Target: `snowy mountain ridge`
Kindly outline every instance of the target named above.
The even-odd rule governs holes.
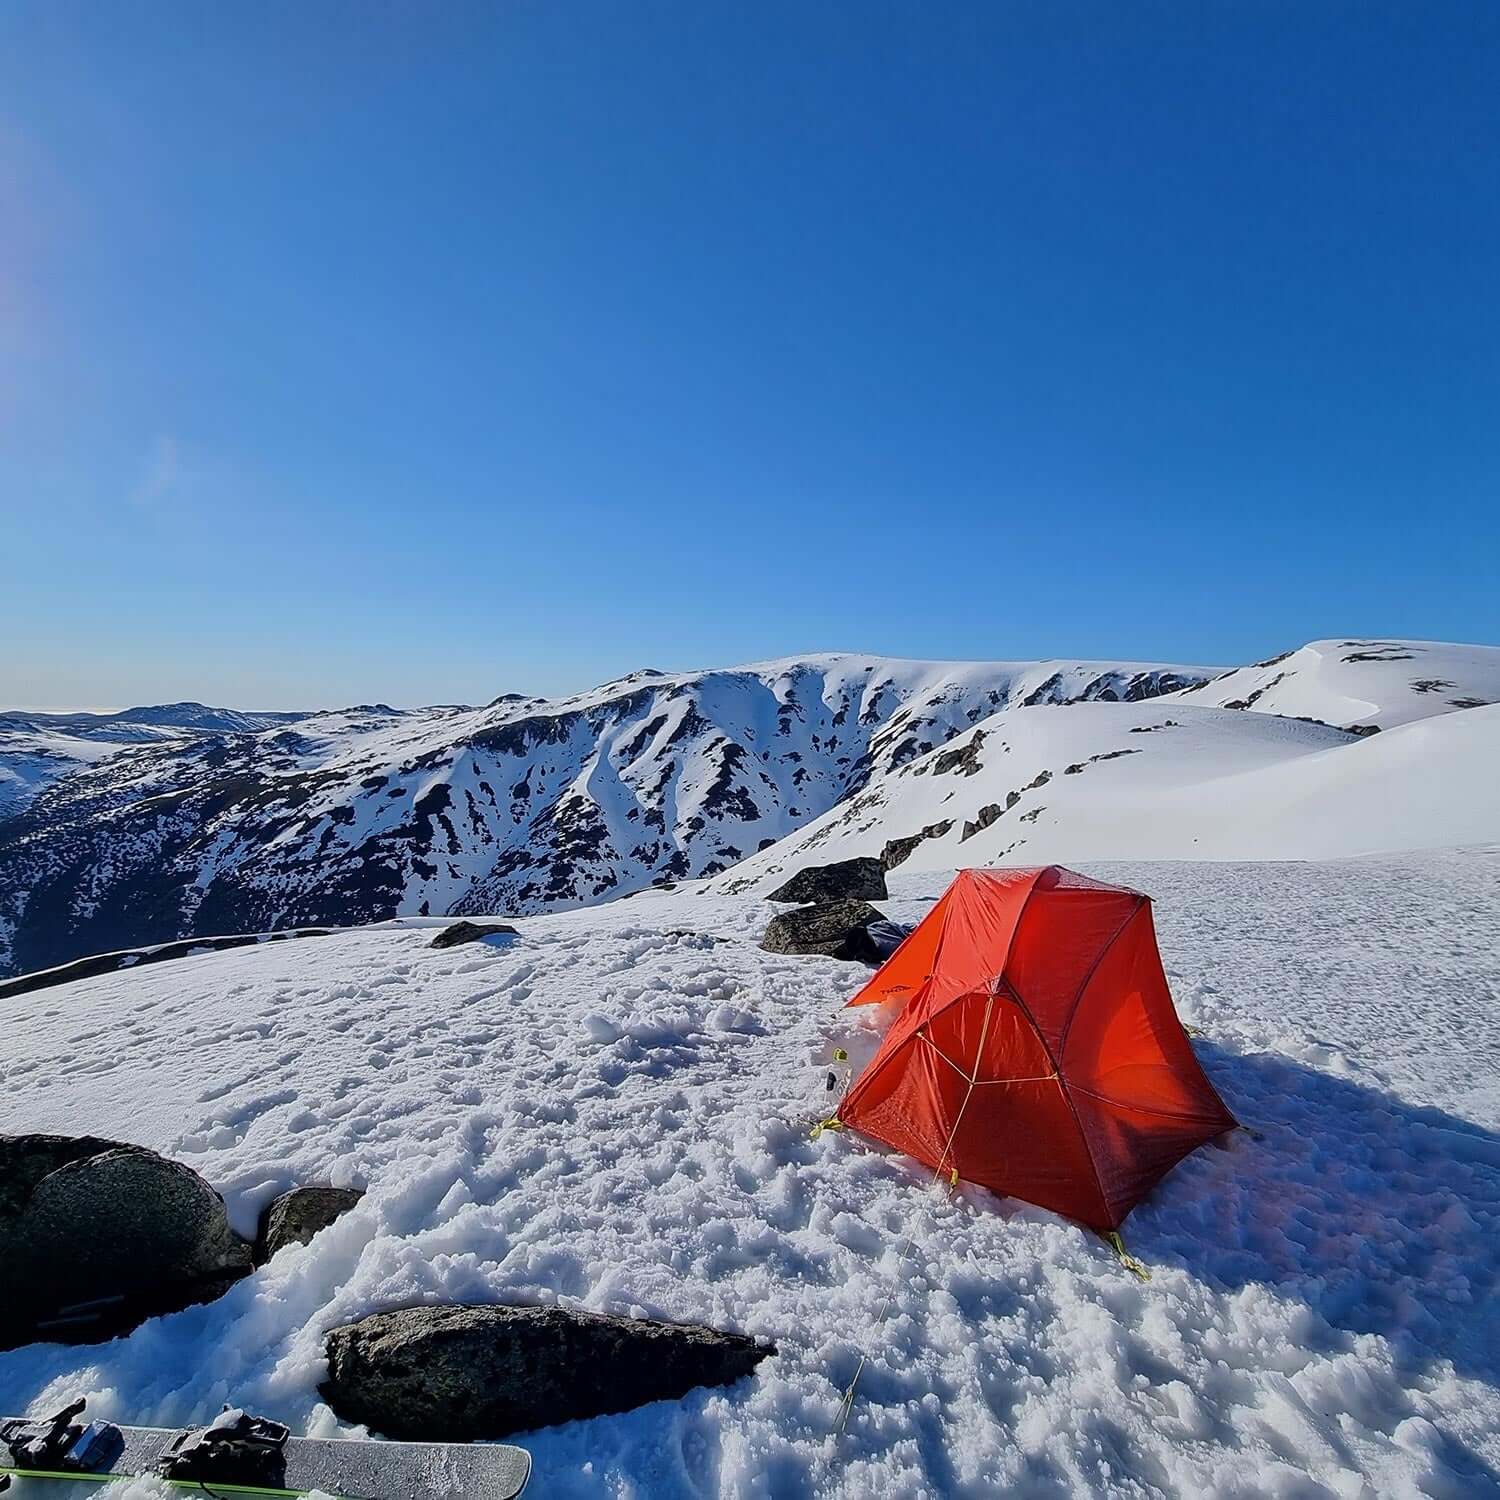
[[[401,711],[378,705],[307,716],[255,733],[206,735],[132,747],[35,788],[24,808],[0,824],[0,973],[44,967],[90,951],[201,934],[374,920],[394,915],[504,909],[520,913],[585,904],[660,881],[713,875],[794,831],[863,786],[1010,704],[1137,701],[1206,682],[1213,668],[1067,661],[951,663],[828,654],[694,673],[640,672],[557,701],[508,695],[481,709],[446,707]]]
[[[941,749],[870,780],[859,794],[773,847],[745,861],[718,883],[726,889],[766,889],[803,864],[871,855],[914,869],[1106,859],[1318,859],[1500,840],[1500,793],[1492,769],[1500,763],[1500,649],[1427,642],[1326,640],[1149,701],[1077,704],[1064,708],[1029,702],[1008,705]]]
[[[1293,717],[1316,717],[1344,728],[1384,728],[1500,701],[1500,648],[1408,640],[1319,640],[1248,667],[1236,668],[1182,694],[1184,703],[1244,709]]]
[[[112,712],[52,712],[0,709],[0,730],[26,730],[119,740],[149,739],[151,730],[181,730],[199,733],[234,733],[257,732],[308,717],[307,713],[287,711],[244,711],[209,706],[192,700],[175,703],[134,707]]]

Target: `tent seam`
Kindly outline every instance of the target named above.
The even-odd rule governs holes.
[[[1219,1117],[1210,1115],[1169,1111],[1142,1105],[1128,1103],[1114,1099],[1073,1083],[1070,1086],[1085,1095],[1118,1109],[1148,1114],[1163,1118],[1206,1124],[1216,1123]]]
[[[1084,993],[1099,967],[1125,929],[1135,918],[1143,907],[1149,906],[1149,897],[1140,894],[1131,910],[1102,948],[1075,991],[1067,1020],[1059,1039],[1059,1058],[1064,1055],[1071,1028]]]
[[[1059,1090],[1066,1103],[1083,1147],[1101,1204],[1107,1215],[1112,1213],[1110,1201],[1101,1179],[1090,1141],[1061,1069],[1059,1059],[1053,1052],[1035,1019],[1015,988],[1007,982],[1006,988],[1029,1023],[1053,1067]]]
[[[922,1029],[918,1029],[914,1034],[916,1038],[926,1042],[928,1046],[962,1077],[971,1082],[974,1081],[967,1072],[931,1040]]]

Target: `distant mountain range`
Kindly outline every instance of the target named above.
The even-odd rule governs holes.
[[[186,702],[173,704],[137,707],[111,713],[84,712],[60,713],[19,710],[0,711],[0,820],[19,813],[44,787],[75,770],[101,762],[123,746],[145,744],[182,744],[202,734],[253,733],[295,721],[308,715],[282,712],[243,712]]]
[[[12,709],[0,711],[0,728],[107,738],[127,738],[134,730],[177,729],[201,733],[256,732],[309,717],[308,713],[243,711],[212,707],[192,701],[136,707],[109,713],[83,712],[33,712]]]
[[[89,952],[200,935],[370,921],[400,914],[537,911],[596,902],[668,880],[759,881],[802,863],[859,851],[926,865],[1112,856],[1294,857],[1303,845],[1330,852],[1500,836],[1500,814],[1474,759],[1499,749],[1500,650],[1408,641],[1321,641],[1249,668],[1091,662],[941,663],[826,654],[689,674],[642,671],[564,700],[504,696],[484,708],[442,707],[400,711],[381,705],[317,714],[239,714],[188,703],[108,715],[0,715],[0,973],[42,968]]]

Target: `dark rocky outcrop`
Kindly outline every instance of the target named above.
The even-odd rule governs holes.
[[[306,928],[258,934],[223,935],[189,939],[138,949],[129,949],[92,955],[52,968],[0,981],[0,998],[21,995],[75,980],[200,954],[298,938],[328,935],[326,928]]]
[[[364,1424],[388,1438],[460,1441],[501,1438],[515,1432],[625,1410],[656,1400],[677,1399],[699,1386],[729,1384],[751,1373],[758,1362],[775,1350],[748,1338],[698,1327],[583,1313],[555,1307],[459,1306],[419,1307],[376,1314],[328,1333],[328,1375],[320,1391],[340,1419]]]
[[[821,866],[809,866],[801,869],[767,898],[771,901],[801,903],[825,903],[843,900],[877,900],[889,897],[885,879],[885,867],[879,858],[857,857]]]
[[[984,730],[975,730],[972,736],[962,747],[952,750],[946,750],[937,756],[932,763],[933,775],[943,775],[958,772],[965,775],[976,774],[984,768],[980,755],[986,736]]]
[[[286,1246],[292,1244],[308,1244],[314,1236],[358,1204],[363,1196],[362,1190],[320,1185],[308,1185],[295,1188],[275,1199],[262,1213],[256,1242],[255,1259],[257,1265],[264,1263]]]
[[[446,928],[435,937],[429,947],[436,949],[446,949],[494,936],[518,936],[518,929],[507,924],[496,922],[480,922],[462,920]]]
[[[0,1347],[40,1338],[85,1341],[111,1336],[154,1315],[216,1297],[252,1268],[251,1248],[228,1224],[222,1199],[195,1171],[141,1147],[89,1137],[0,1136],[0,1284],[6,1292],[0,1311]]]
[[[803,907],[778,914],[767,927],[760,946],[767,951],[784,954],[815,954],[875,964],[880,961],[879,949],[867,930],[871,923],[883,921],[883,915],[863,900],[847,900]]]
[[[907,837],[890,840],[882,848],[881,862],[888,872],[905,861],[920,843],[927,840],[944,836],[953,826],[953,819],[945,819],[926,826],[919,833]]]

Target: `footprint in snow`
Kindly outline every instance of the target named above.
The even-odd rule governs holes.
[[[612,1043],[619,1040],[624,1034],[623,1028],[617,1023],[609,1018],[597,1013],[592,1013],[584,1018],[583,1023],[584,1031],[590,1040],[601,1045]]]

